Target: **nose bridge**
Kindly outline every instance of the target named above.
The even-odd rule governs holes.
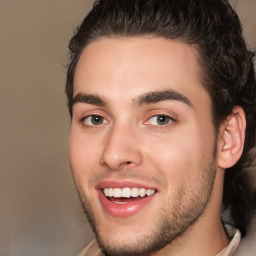
[[[139,143],[137,139],[136,133],[132,127],[125,124],[114,124],[110,129],[107,134],[107,136],[102,154],[101,160],[101,164],[107,165],[110,168],[114,170],[126,167],[126,168],[133,167],[140,164],[142,160],[142,153],[140,149]]]

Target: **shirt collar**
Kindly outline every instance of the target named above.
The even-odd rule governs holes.
[[[233,254],[237,248],[240,242],[241,238],[241,234],[239,230],[230,225],[226,224],[224,224],[224,227],[226,231],[229,238],[232,239],[228,245],[220,252],[215,256],[229,256],[233,255]]]

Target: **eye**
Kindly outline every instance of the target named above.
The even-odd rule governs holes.
[[[86,124],[84,125],[91,126],[95,126],[108,123],[106,119],[99,115],[91,115],[89,116],[88,116],[82,119],[82,121]]]
[[[162,126],[170,124],[173,120],[174,119],[170,117],[165,115],[155,115],[153,116],[147,120],[146,124],[153,125],[158,125]]]

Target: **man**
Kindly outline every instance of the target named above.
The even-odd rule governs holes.
[[[242,35],[239,19],[226,0],[101,0],[96,2],[93,9],[85,19],[70,42],[71,62],[68,70],[66,89],[69,108],[72,119],[70,134],[70,162],[76,187],[86,214],[97,239],[78,255],[176,255],[210,255],[232,255],[239,244],[240,234],[244,235],[253,213],[254,199],[247,174],[244,169],[249,163],[249,150],[254,146],[256,123],[256,88],[251,53],[247,51]],[[230,222],[234,226],[223,224],[221,217],[222,207],[230,213]]]

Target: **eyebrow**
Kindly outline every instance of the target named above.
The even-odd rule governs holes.
[[[105,101],[100,97],[96,95],[80,93],[73,98],[71,104],[72,106],[77,103],[85,103],[94,105],[99,106],[103,106],[107,105],[106,101]]]
[[[192,103],[191,102],[188,98],[181,94],[176,91],[172,90],[166,90],[162,91],[157,91],[146,93],[139,97],[138,101],[138,105],[142,105],[152,103],[156,103],[162,101],[170,100],[179,101],[191,107],[193,107]]]
[[[166,90],[162,91],[155,91],[147,93],[144,94],[133,100],[134,104],[141,106],[147,104],[170,100],[179,101],[191,107],[193,107],[192,103],[191,102],[188,98],[174,90]],[[78,93],[72,100],[71,104],[72,106],[77,103],[85,103],[94,105],[98,106],[102,106],[102,107],[107,105],[107,103],[104,99],[97,95],[81,93]]]

